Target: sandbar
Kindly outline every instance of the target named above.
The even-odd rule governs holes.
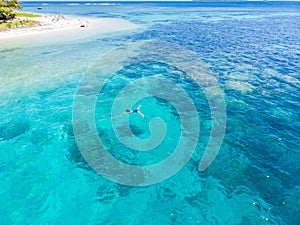
[[[37,38],[57,38],[61,37],[66,38],[71,37],[75,38],[84,37],[88,35],[109,33],[116,32],[120,32],[128,30],[132,30],[140,28],[140,25],[138,25],[126,20],[114,18],[90,18],[80,17],[82,18],[75,17],[65,16],[61,15],[41,15],[41,17],[33,18],[27,18],[31,20],[38,21],[40,25],[32,27],[23,27],[15,28],[3,31],[0,32],[0,41],[8,40],[10,41]]]

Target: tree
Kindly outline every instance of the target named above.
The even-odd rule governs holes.
[[[22,9],[21,5],[19,4],[18,0],[0,0],[0,20],[3,20],[4,22],[8,20],[12,20],[15,16],[14,11],[16,9]]]

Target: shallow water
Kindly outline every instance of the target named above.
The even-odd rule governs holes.
[[[300,144],[300,114],[300,3],[253,3],[118,3],[107,5],[99,5],[60,3],[24,3],[24,10],[48,13],[59,13],[83,16],[122,18],[143,25],[144,28],[131,33],[121,33],[95,36],[74,41],[60,43],[47,41],[13,45],[0,44],[0,141],[0,224],[246,224],[296,224],[300,220],[299,213],[300,182],[299,178]],[[84,160],[76,143],[72,126],[72,112],[75,94],[81,78],[94,68],[99,72],[103,65],[97,59],[107,52],[119,46],[124,47],[131,42],[163,40],[195,53],[203,69],[199,74],[210,72],[217,80],[225,95],[227,122],[225,136],[219,153],[210,167],[202,173],[198,171],[199,162],[209,140],[212,122],[207,98],[187,73],[174,65],[154,61],[146,63],[133,58],[127,66],[113,74],[97,98],[95,116],[97,130],[104,145],[114,157],[126,163],[137,165],[148,165],[159,162],[171,154],[178,141],[178,136],[181,131],[179,115],[173,104],[157,97],[149,97],[136,102],[135,106],[141,104],[145,119],[133,113],[129,118],[131,132],[143,141],[151,136],[150,122],[153,117],[161,117],[165,121],[167,128],[165,139],[158,147],[148,152],[134,151],[121,144],[113,130],[110,113],[115,100],[122,88],[139,78],[166,78],[183,88],[195,105],[200,123],[200,133],[197,147],[191,159],[180,171],[170,178],[157,184],[145,187],[129,187],[112,182],[97,174]],[[179,59],[186,56],[180,51],[168,57]],[[163,56],[163,51],[156,50],[155,45],[151,51],[157,52],[158,57]],[[137,54],[146,55],[148,51],[140,49]],[[142,88],[151,89],[147,82],[143,87],[137,86],[138,90]],[[36,10],[42,4],[43,10]]]

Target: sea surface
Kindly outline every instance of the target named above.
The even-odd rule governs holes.
[[[175,224],[228,225],[299,224],[300,216],[300,2],[241,2],[237,3],[147,2],[138,3],[128,2],[26,2],[22,4],[25,11],[71,16],[124,19],[140,25],[140,29],[124,32],[86,36],[78,39],[54,41],[49,39],[12,43],[0,42],[0,225],[21,224],[39,225],[46,224],[95,224],[118,225],[141,224],[158,225]],[[84,159],[77,144],[73,129],[73,106],[84,77],[90,83],[89,75],[95,73],[104,85],[97,98],[94,117],[98,135],[108,152],[119,161],[137,166],[154,164],[162,161],[174,151],[182,131],[180,115],[172,101],[180,106],[186,102],[175,95],[171,102],[155,96],[141,98],[128,108],[142,105],[141,112],[145,114],[144,119],[137,114],[126,115],[122,113],[126,108],[113,108],[114,102],[123,88],[142,78],[153,79],[163,78],[177,84],[194,104],[199,121],[200,130],[195,150],[189,160],[179,171],[169,178],[148,186],[129,186],[114,182],[98,174]],[[218,154],[210,166],[204,171],[198,171],[199,162],[208,144],[214,124],[208,97],[188,71],[173,63],[181,60],[191,66],[197,65],[197,74],[203,78],[211,75],[217,82],[218,90],[223,92],[226,109],[226,131]],[[160,117],[167,128],[163,142],[150,151],[135,151],[121,143],[112,124],[112,110],[119,110],[119,118],[128,120],[130,130],[138,140],[149,140],[153,134],[150,125],[153,118]],[[123,63],[121,54],[117,49],[134,49],[135,43],[151,43],[133,52],[139,56],[129,58],[126,65],[117,69]],[[101,79],[107,60],[111,63],[109,69],[116,69],[107,80]],[[151,88],[150,81],[136,85],[136,89],[146,92]],[[163,63],[159,59],[171,49],[167,46],[176,46]],[[155,55],[155,60],[145,60],[149,52]],[[139,97],[139,91],[132,91],[133,98]],[[182,115],[190,116],[188,108]],[[193,133],[185,133],[189,138]]]

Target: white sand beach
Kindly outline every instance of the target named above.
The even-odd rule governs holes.
[[[139,25],[130,22],[125,20],[112,18],[78,18],[67,16],[61,15],[42,15],[41,17],[31,18],[27,19],[33,20],[39,22],[40,25],[32,27],[24,27],[14,28],[0,32],[0,40],[12,41],[28,39],[36,38],[40,38],[47,37],[48,40],[49,37],[58,38],[62,36],[66,39],[66,35],[73,38],[80,37],[93,34],[98,34],[114,32],[130,30],[139,28]],[[20,19],[26,19],[25,17]]]

